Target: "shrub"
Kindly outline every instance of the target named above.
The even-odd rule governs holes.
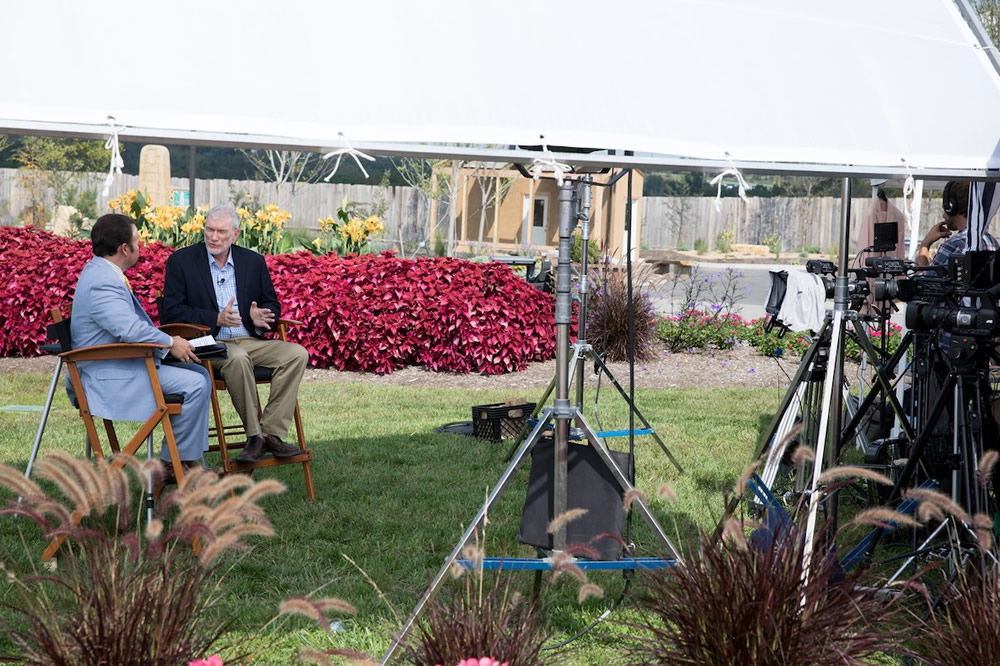
[[[671,275],[669,294],[672,308],[679,302],[680,306],[674,312],[680,316],[690,310],[699,310],[715,312],[722,314],[737,314],[740,309],[740,303],[747,290],[740,286],[740,280],[743,276],[742,272],[729,268],[715,273],[703,274],[700,268],[695,266],[687,277],[676,274]]]
[[[242,540],[251,535],[270,536],[273,532],[257,501],[284,488],[274,479],[256,483],[247,476],[235,475],[222,480],[204,469],[190,472],[183,485],[157,503],[157,517],[139,529],[144,506],[131,504],[133,479],[141,489],[146,474],[163,474],[159,461],[141,464],[133,458],[126,461],[127,471],[102,459],[95,465],[58,451],[38,462],[38,476],[55,484],[61,496],[47,496],[35,482],[24,479],[20,471],[0,464],[0,484],[25,497],[23,504],[10,500],[0,514],[26,516],[48,536],[65,536],[56,573],[23,572],[5,562],[6,578],[15,589],[9,606],[16,615],[1,620],[27,664],[178,664],[214,651],[227,624],[213,612],[218,588],[210,584],[219,571],[217,558],[227,550],[245,547]],[[190,547],[195,538],[201,543],[200,553],[196,556]]]
[[[45,332],[51,308],[58,307],[67,314],[73,296],[77,276],[92,256],[90,241],[71,241],[31,227],[20,228],[6,227],[0,229],[0,320],[6,323],[0,329],[0,356],[37,356],[45,339]],[[154,320],[157,316],[156,297],[162,289],[164,264],[172,250],[158,242],[143,247],[139,262],[126,273],[136,297]]]
[[[267,259],[285,315],[305,323],[292,329],[290,338],[308,348],[313,366],[386,373],[413,363],[434,370],[499,374],[523,369],[531,361],[550,359],[555,352],[553,299],[515,276],[506,265],[444,258],[405,260],[389,254],[342,258],[330,255],[316,257],[304,252],[272,256]]]
[[[898,348],[902,341],[903,335],[902,327],[892,322],[888,322],[886,330],[886,349],[888,354],[893,354]],[[845,343],[845,358],[860,362],[862,354],[862,350],[852,337],[847,337]],[[871,343],[876,350],[879,350],[881,346],[882,334],[881,330],[868,330]]]
[[[767,319],[755,319],[746,325],[743,332],[743,340],[756,349],[763,355],[773,357],[781,357],[789,355],[800,356],[812,345],[811,333],[805,332],[792,333],[786,332],[783,336],[777,328],[769,332],[765,331]]]
[[[577,232],[573,234],[573,244],[571,248],[570,258],[573,263],[579,264],[582,261],[583,245],[581,233]],[[600,250],[596,243],[592,239],[588,244],[588,249],[587,256],[589,265],[596,266],[600,260]]]
[[[172,247],[181,247],[201,240],[205,221],[205,209],[187,209],[177,206],[152,204],[145,193],[135,190],[130,190],[107,203],[110,211],[130,216],[136,220],[140,238],[143,242],[159,242]]]
[[[773,254],[776,260],[780,258],[782,247],[781,237],[775,234],[763,239],[764,244],[768,247],[769,251]]]
[[[349,254],[360,254],[367,251],[370,237],[383,232],[384,227],[378,215],[363,215],[345,198],[335,217],[319,218],[318,224],[325,237],[318,238],[306,248],[317,254],[334,251],[343,256]]]
[[[716,249],[722,253],[729,253],[732,249],[732,242],[735,237],[735,233],[730,230],[726,230],[719,233],[716,238]]]
[[[743,536],[743,526],[737,523],[730,534],[733,539],[720,543],[703,534],[699,551],[670,571],[644,573],[646,588],[639,601],[648,614],[633,627],[641,631],[629,654],[642,664],[721,664],[810,666],[857,663],[879,651],[891,650],[898,640],[887,626],[895,611],[871,590],[857,586],[855,576],[843,578],[834,556],[817,547],[809,560],[809,576],[805,577],[803,538],[797,529],[779,529],[768,539],[750,545]]]
[[[694,243],[694,249],[699,255],[704,254],[708,251],[708,245],[706,241],[701,238],[697,238]]]
[[[658,338],[670,347],[671,351],[714,348],[719,349],[731,349],[743,339],[743,331],[746,325],[743,319],[737,315],[728,314],[720,314],[718,310],[707,312],[696,310],[689,310],[680,315],[662,318],[657,322],[655,330]]]
[[[503,573],[493,576],[490,582],[483,582],[483,573],[481,569],[463,577],[466,582],[463,588],[441,599],[434,598],[426,608],[426,617],[415,627],[413,636],[402,646],[411,663],[421,666],[430,666],[461,663],[470,655],[488,655],[511,666],[542,664],[553,659],[543,659],[542,647],[548,638],[538,600],[524,598],[512,589],[512,577]]]
[[[593,282],[595,286],[588,304],[587,321],[587,337],[599,354],[606,354],[609,361],[624,361],[628,359],[628,327],[630,317],[633,325],[635,360],[651,359],[654,349],[656,316],[649,292],[651,285],[651,271],[647,268],[639,269],[633,280],[633,292],[631,313],[628,306],[628,287],[626,273],[622,270],[613,269],[605,263],[602,271],[594,276]]]
[[[308,347],[313,366],[384,373],[412,364],[443,371],[500,374],[523,369],[529,362],[551,359],[555,351],[553,297],[534,289],[502,264],[477,264],[455,259],[400,259],[389,254],[347,258],[301,252],[267,257],[284,316],[306,323],[291,330],[291,339]],[[90,243],[70,241],[30,229],[1,228],[0,233],[0,272],[5,281],[0,300],[0,319],[10,324],[0,329],[0,355],[37,355],[44,340],[51,306],[59,306],[65,312],[72,298],[76,277],[91,256]],[[154,320],[157,315],[155,299],[162,288],[165,259],[173,250],[157,243],[144,247],[139,263],[126,273],[137,297]]]

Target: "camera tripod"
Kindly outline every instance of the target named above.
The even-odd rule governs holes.
[[[572,320],[571,265],[572,232],[579,221],[589,222],[591,183],[587,176],[578,181],[565,180],[560,185],[559,255],[556,276],[555,320],[556,324],[556,374],[554,379],[555,395],[553,406],[543,409],[528,436],[517,448],[497,483],[490,491],[482,507],[472,519],[382,658],[383,665],[389,662],[433,595],[443,582],[454,564],[459,561],[464,548],[484,523],[490,511],[548,428],[553,428],[552,516],[557,517],[567,512],[568,454],[570,441],[585,441],[592,448],[624,496],[633,490],[632,469],[622,469],[615,461],[606,445],[584,416],[580,404],[574,405],[570,403],[570,328]],[[641,495],[637,495],[630,506],[647,522],[656,539],[675,561],[681,561],[681,553],[667,536]],[[574,371],[578,377],[577,392],[578,402],[582,403],[583,396],[581,355],[588,346],[584,343],[576,349]],[[567,547],[567,527],[561,523],[552,534],[553,551],[565,551]],[[582,298],[579,320],[584,323],[586,315],[586,247],[584,247],[581,277]],[[634,412],[634,403],[630,400],[629,405]]]
[[[817,440],[824,413],[823,388],[828,373],[833,372],[842,360],[831,354],[832,328],[833,319],[828,313],[810,348],[806,351],[769,427],[760,438],[755,458],[763,461],[758,476],[762,484],[773,491],[788,453],[790,441],[812,442]],[[874,347],[860,315],[853,311],[846,311],[842,317],[853,329],[845,329],[844,334],[854,340],[873,364],[874,384],[856,406],[842,373],[839,383],[840,397],[850,420],[846,426],[837,430],[831,460],[835,460],[850,440],[855,439],[858,447],[868,456],[876,448],[861,425],[881,396],[890,405],[908,439],[913,439],[913,430],[893,387],[895,369],[911,344],[912,335],[907,334],[896,351],[887,358]],[[806,491],[805,475],[796,475],[792,492],[797,495]]]
[[[919,483],[947,484],[952,500],[971,516],[990,511],[991,507],[988,479],[979,479],[979,462],[988,441],[997,442],[997,427],[993,420],[990,405],[989,360],[995,357],[990,340],[941,331],[936,334],[921,333],[921,346],[930,350],[914,363],[914,390],[916,419],[921,432],[908,449],[903,467],[889,495],[888,503],[892,505],[901,500],[905,489]],[[946,529],[951,533],[947,546],[950,550],[956,543],[976,541],[975,530],[956,516],[950,515],[937,525],[913,551],[907,554],[902,565],[888,581],[891,585],[920,554],[934,550],[934,544]],[[869,559],[883,536],[878,531],[866,549],[865,557]]]

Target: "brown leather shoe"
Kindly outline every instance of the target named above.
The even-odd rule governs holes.
[[[241,453],[237,456],[236,461],[242,463],[254,463],[264,456],[265,438],[261,435],[255,435],[248,438],[246,444]]]
[[[172,463],[161,461],[163,475],[160,484],[162,486],[176,484],[177,480]],[[182,460],[181,463],[185,475],[192,469],[200,466],[200,461],[186,461]]]
[[[276,458],[281,459],[290,458],[306,452],[302,449],[291,446],[283,442],[279,437],[267,433],[264,437],[264,443],[265,449],[269,452]]]

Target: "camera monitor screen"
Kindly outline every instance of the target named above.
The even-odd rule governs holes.
[[[898,222],[891,222],[875,223],[873,235],[874,239],[873,244],[873,252],[891,252],[896,250],[898,234]]]

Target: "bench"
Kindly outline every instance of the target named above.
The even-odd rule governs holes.
[[[659,260],[651,260],[649,263],[653,265],[655,272],[659,274],[684,275],[691,275],[695,265],[695,261],[674,259],[661,259]]]

